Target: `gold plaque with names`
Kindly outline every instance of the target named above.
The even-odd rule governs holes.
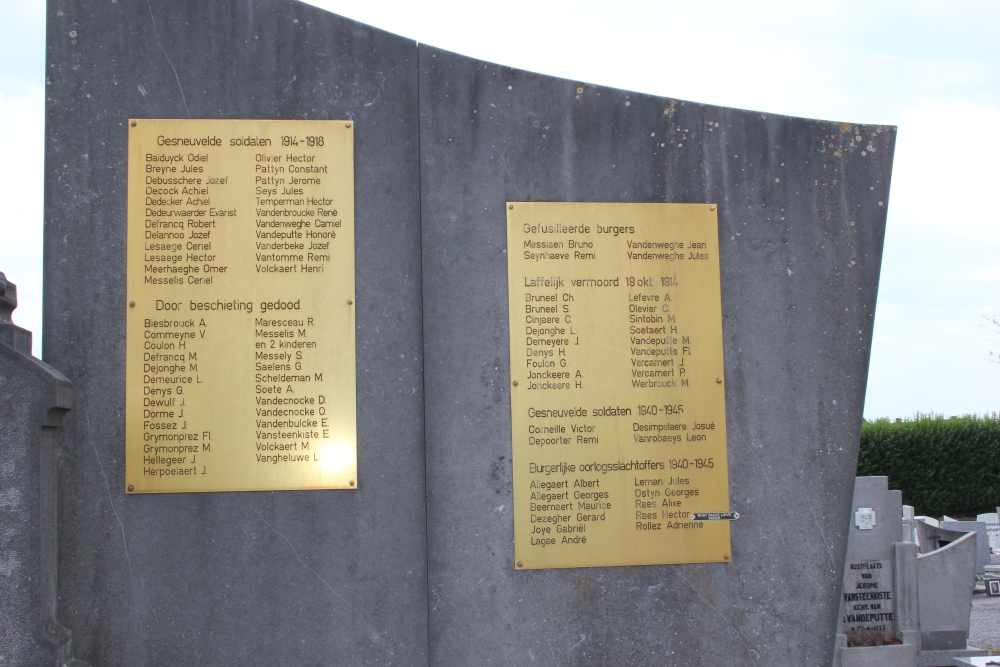
[[[729,522],[739,516],[729,512],[729,498],[718,227],[716,205],[510,202],[507,213],[515,568],[525,569],[719,562],[731,561]]]
[[[126,408],[126,491],[140,493],[357,488],[355,342],[355,270],[353,129],[351,121],[191,120],[133,119],[129,125],[127,273]]]

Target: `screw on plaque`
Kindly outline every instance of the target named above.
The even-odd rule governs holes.
[[[134,486],[129,484],[127,488],[128,492],[133,492],[134,490]]]

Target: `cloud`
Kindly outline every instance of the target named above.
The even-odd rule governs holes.
[[[23,2],[15,0],[3,0],[0,4],[0,60],[4,65],[0,76],[0,89],[6,93],[40,83],[44,74],[45,30],[45,2]]]
[[[14,322],[35,334],[35,354],[39,354],[41,337],[42,283],[42,267],[43,131],[43,95],[40,86],[24,88],[27,93],[12,97],[0,97],[0,117],[5,127],[17,130],[0,133],[0,155],[8,156],[0,164],[0,197],[5,203],[4,241],[0,246],[0,271],[4,272],[9,280],[17,285],[19,305],[14,314]]]
[[[942,101],[928,101],[906,112],[901,120],[897,143],[889,210],[892,223],[911,233],[931,234],[931,238],[968,235],[967,240],[974,243],[990,242],[997,237],[1000,215],[984,198],[995,191],[1000,180],[1000,136],[995,130],[1000,124],[1000,107]]]

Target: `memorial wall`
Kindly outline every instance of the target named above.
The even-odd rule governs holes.
[[[48,5],[45,240],[46,326],[44,356],[73,381],[77,394],[61,465],[60,618],[74,633],[74,654],[94,665],[210,664],[422,664],[428,662],[426,593],[416,44],[297,2],[119,2],[52,2]],[[146,188],[204,188],[202,192],[146,194]],[[331,202],[275,205],[269,199],[293,197]],[[200,183],[147,183],[147,177],[203,179]],[[271,243],[330,244],[328,248],[270,248]],[[309,217],[278,215],[284,209],[315,208]],[[335,452],[332,461],[312,462],[323,446]],[[302,231],[302,239],[270,235],[282,229]],[[291,165],[326,167],[324,172],[291,171]],[[185,236],[146,238],[146,231]],[[184,247],[145,249],[146,242]],[[291,396],[315,403],[277,403]],[[280,224],[305,219],[309,228]],[[301,252],[303,261],[276,258]],[[186,360],[144,356],[181,354]],[[145,349],[171,341],[177,348]],[[322,181],[292,184],[291,177]],[[250,493],[219,490],[274,489]]]
[[[833,650],[895,132],[893,128],[834,123],[709,106],[547,77],[421,47],[420,98],[427,505],[432,652],[435,664],[526,663],[541,656],[558,664],[829,664]],[[685,242],[684,259],[627,260],[614,272],[585,267],[568,240],[590,240],[572,233],[563,248],[512,247],[510,227],[520,202],[715,204],[722,307],[703,294],[703,309],[720,308],[729,506],[685,504],[685,512],[730,512],[731,558],[679,565],[518,570],[511,543],[522,554],[516,513],[532,510],[518,480],[532,478],[531,465],[516,448],[530,414],[512,414],[521,399],[527,333],[513,330],[510,293],[531,290],[510,267],[532,262],[543,283],[532,293],[588,301],[570,279],[619,279],[619,295],[599,304],[591,336],[614,336],[609,321],[631,295],[691,297],[689,282],[664,290],[661,279],[698,266],[698,237],[616,239],[645,243]],[[602,432],[602,442],[535,447],[534,456],[566,455],[587,463],[631,463],[623,448],[636,445],[632,425],[695,428],[686,415],[639,415],[640,400],[626,402],[584,401],[579,407],[633,409],[619,421],[588,417]],[[617,498],[633,512],[659,513],[661,519],[628,518],[628,524],[666,522],[674,507],[637,508],[638,478],[660,480],[667,491],[711,484],[704,468],[696,473],[619,471]],[[631,385],[631,340],[626,351],[594,348],[574,363],[616,367],[615,384],[598,383],[594,391],[614,392]],[[664,405],[687,404],[684,392],[718,382],[716,373],[690,377],[690,387],[664,387]],[[643,442],[649,460],[691,459],[669,442]],[[529,406],[547,409],[555,391],[577,391],[528,389]],[[576,222],[539,219],[546,224],[622,226],[620,220],[579,218]],[[698,529],[680,528],[661,539],[697,544]],[[694,318],[677,314],[678,335],[689,335]],[[711,339],[700,339],[701,364],[711,359]],[[668,248],[629,248],[600,251],[672,253]],[[543,284],[564,275],[564,285]]]
[[[715,107],[542,76],[448,53],[292,1],[49,3],[45,231],[45,360],[72,380],[76,391],[59,470],[59,621],[73,632],[72,654],[92,664],[224,664],[569,665],[828,664],[833,654],[895,130]]]

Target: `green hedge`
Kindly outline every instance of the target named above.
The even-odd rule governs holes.
[[[889,488],[902,490],[903,503],[915,506],[917,514],[936,516],[973,517],[979,513],[994,512],[1000,503],[1000,418],[995,414],[981,417],[969,416],[946,419],[942,416],[917,415],[914,419],[890,422],[887,418],[863,423],[857,474],[861,476],[883,475],[889,477]]]

